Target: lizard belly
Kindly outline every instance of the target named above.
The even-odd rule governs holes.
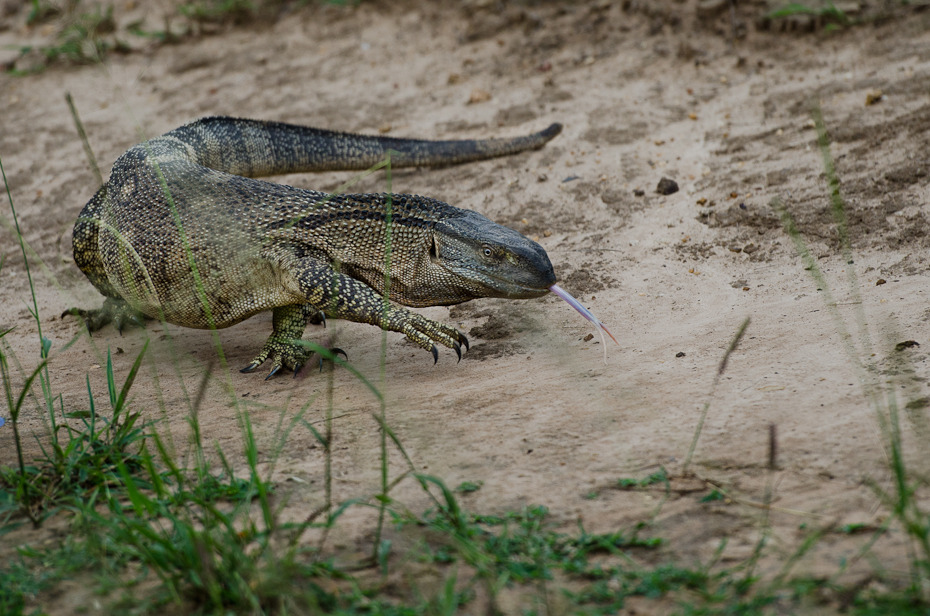
[[[235,251],[228,245],[222,247],[193,242],[189,250],[183,250],[179,242],[153,243],[150,235],[145,242],[134,242],[130,234],[101,232],[100,237],[100,250],[110,282],[132,307],[153,318],[192,328],[224,328],[234,325],[255,314],[280,306],[303,303],[307,300],[296,291],[290,275],[260,256],[242,257],[250,251]]]

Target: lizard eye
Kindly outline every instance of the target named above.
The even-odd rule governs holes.
[[[483,252],[486,257],[491,257],[493,253],[490,247],[484,247]]]

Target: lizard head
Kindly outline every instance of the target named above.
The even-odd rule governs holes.
[[[432,266],[445,274],[443,284],[456,287],[462,301],[482,297],[521,299],[539,297],[549,292],[549,288],[556,280],[552,265],[545,251],[540,245],[514,230],[500,225],[473,211],[460,210],[459,215],[446,218],[437,223],[433,233],[429,256]]]

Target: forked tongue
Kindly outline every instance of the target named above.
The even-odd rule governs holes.
[[[598,330],[604,350],[604,359],[606,364],[607,356],[607,351],[605,333],[617,344],[619,345],[616,339],[605,325],[575,298],[557,285],[554,284],[549,287],[550,291],[565,301],[576,310],[585,318],[594,324]]]

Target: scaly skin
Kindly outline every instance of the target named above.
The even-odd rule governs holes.
[[[273,332],[257,357],[242,371],[251,371],[270,359],[273,375],[283,367],[298,371],[310,354],[299,342],[307,323],[330,317],[367,323],[400,333],[437,356],[435,342],[460,352],[467,339],[455,329],[402,308],[455,304],[479,297],[528,298],[544,295],[556,280],[549,258],[539,244],[478,214],[421,196],[377,194],[331,195],[253,179],[261,176],[319,170],[365,170],[380,162],[390,149],[392,167],[458,164],[540,147],[560,132],[559,124],[525,137],[471,141],[425,141],[354,135],[278,123],[217,117],[201,119],[131,148],[115,162],[110,178],[82,210],[73,231],[74,261],[107,300],[100,310],[71,309],[93,332],[112,320],[119,329],[149,317],[192,328],[226,328],[264,310],[273,310]],[[390,260],[389,302],[384,301],[386,264]]]

